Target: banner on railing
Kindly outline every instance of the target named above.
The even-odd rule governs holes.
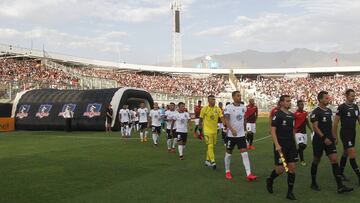
[[[0,132],[4,132],[13,131],[15,130],[15,123],[14,125],[15,121],[14,118],[0,118]]]

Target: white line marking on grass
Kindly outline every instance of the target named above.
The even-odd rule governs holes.
[[[271,136],[269,135],[255,140],[254,139],[254,143],[268,138],[269,137]]]

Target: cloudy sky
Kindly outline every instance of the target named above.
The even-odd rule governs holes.
[[[171,21],[170,0],[0,0],[0,43],[17,45],[30,48],[32,43],[34,49],[42,49],[44,43],[46,51],[97,59],[143,64],[155,64],[159,61],[170,61],[171,55]],[[332,51],[347,53],[360,52],[360,0],[182,0],[183,4],[182,18],[183,50],[183,57],[188,59],[203,55],[221,54],[241,51],[251,49],[262,51],[271,51],[290,50],[294,48],[307,48],[315,50]]]

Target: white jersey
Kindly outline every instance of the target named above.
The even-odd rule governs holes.
[[[175,116],[176,112],[174,109],[174,111],[168,110],[165,112],[165,116],[167,121],[166,120],[167,129],[171,130],[172,121],[174,116]],[[176,126],[175,123],[173,129],[176,129]]]
[[[125,123],[130,121],[130,113],[128,109],[121,109],[119,112],[120,117],[121,115],[121,119],[120,121],[121,123]]]
[[[161,113],[159,109],[157,110],[153,109],[151,110],[150,111],[149,115],[151,118],[151,125],[154,126],[158,127],[161,126]]]
[[[131,110],[130,111],[130,117],[132,122],[134,122],[135,121],[136,113],[135,111]]]
[[[177,112],[176,113],[173,117],[173,120],[175,120],[176,128],[176,132],[185,133],[189,132],[188,131],[188,121],[190,120],[190,116],[188,112],[182,112],[184,113]]]
[[[63,117],[66,118],[73,118],[74,116],[74,112],[70,110],[65,110],[64,114],[63,112]]]
[[[139,121],[139,117],[137,111],[134,111],[134,121],[137,122]]]
[[[238,106],[233,105],[235,104],[230,104],[226,106],[224,110],[224,115],[228,115],[230,116],[230,120],[229,121],[231,126],[236,130],[237,134],[236,138],[237,137],[243,137],[245,136],[244,121],[245,114],[246,110],[247,110],[245,105],[241,104]],[[227,132],[227,136],[230,137],[235,137],[228,128]]]
[[[140,123],[144,123],[148,122],[148,109],[146,108],[140,108],[139,110],[138,108],[139,122]]]

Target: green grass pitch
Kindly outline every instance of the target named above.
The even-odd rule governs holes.
[[[104,132],[40,132],[19,131],[8,133],[0,133],[0,202],[9,203],[52,202],[152,202],[280,202],[288,202],[285,198],[287,188],[286,179],[286,174],[276,179],[274,186],[274,194],[268,194],[265,188],[265,179],[273,168],[273,159],[272,142],[270,137],[255,142],[256,149],[250,152],[253,173],[260,177],[254,182],[247,182],[239,151],[234,151],[231,165],[233,180],[229,181],[224,178],[224,168],[223,163],[224,147],[219,139],[215,149],[218,169],[214,171],[204,166],[205,150],[205,144],[198,140],[193,139],[193,134],[189,133],[188,142],[185,152],[185,161],[180,161],[177,154],[167,153],[164,132],[161,136],[160,147],[154,147],[151,143],[151,135],[148,143],[141,144],[136,134],[132,139],[121,139],[118,131],[108,134]],[[310,190],[310,168],[312,149],[311,145],[305,150],[305,155],[308,165],[304,167],[297,163],[296,181],[294,193],[300,202],[358,202],[360,198],[360,190],[357,184],[357,179],[348,162],[346,169],[346,175],[352,180],[345,184],[356,189],[351,193],[340,195],[336,193],[336,184],[332,174],[330,164],[326,157],[323,158],[318,171],[318,182],[322,189],[321,193]],[[257,127],[256,140],[268,136],[266,119],[259,119]],[[339,142],[337,151],[342,152],[342,148]]]

